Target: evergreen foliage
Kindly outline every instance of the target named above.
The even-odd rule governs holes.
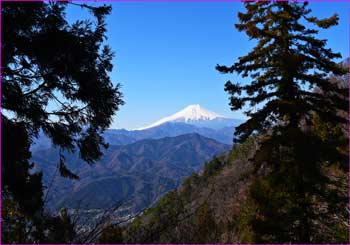
[[[111,243],[118,244],[123,243],[123,240],[122,229],[120,226],[116,225],[111,225],[106,228],[101,235],[98,243],[103,244],[113,244]]]
[[[20,221],[29,220],[24,223],[26,234],[17,239],[13,233],[17,229],[15,223],[6,223],[4,232],[10,232],[11,236],[4,235],[5,242],[25,243],[30,242],[63,242],[64,235],[57,235],[61,240],[51,240],[44,234],[51,234],[46,230],[57,225],[53,222],[40,233],[39,227],[52,218],[45,219],[43,212],[43,190],[41,173],[32,173],[33,164],[28,161],[31,157],[30,146],[40,131],[44,132],[61,151],[66,150],[70,151],[79,150],[80,157],[90,164],[102,156],[101,147],[107,147],[101,135],[111,123],[113,115],[123,103],[119,85],[114,86],[109,76],[112,66],[111,62],[113,55],[109,47],[104,45],[106,29],[105,18],[112,9],[108,6],[94,7],[84,4],[51,1],[31,3],[9,2],[2,3],[1,15],[2,21],[2,111],[1,115],[2,137],[2,197],[15,205],[6,206],[13,208],[3,212],[11,216],[15,210],[26,218]],[[79,20],[72,24],[66,21],[65,10],[68,4],[77,5],[90,11],[95,20]],[[79,178],[66,167],[63,155],[61,153],[59,169],[62,176],[75,179]],[[13,217],[3,217],[5,222],[11,222]],[[34,228],[28,230],[28,225]]]
[[[306,27],[301,23],[305,21],[319,28],[326,29],[339,23],[337,15],[324,19],[320,19],[310,16],[311,10],[307,8],[308,2],[269,1],[245,2],[246,12],[237,14],[241,23],[235,25],[238,30],[246,33],[250,39],[257,39],[257,46],[230,67],[217,65],[217,70],[223,73],[231,73],[236,72],[244,77],[251,77],[251,82],[245,85],[228,81],[224,88],[230,95],[230,105],[232,110],[246,109],[247,121],[236,128],[237,142],[244,142],[250,135],[259,135],[259,147],[254,157],[255,170],[268,169],[269,173],[265,176],[258,178],[251,187],[251,196],[257,207],[256,215],[251,219],[250,224],[255,242],[278,242],[307,243],[323,241],[318,224],[334,213],[343,197],[331,198],[335,193],[329,187],[334,181],[324,174],[324,167],[334,164],[340,164],[346,170],[348,155],[338,149],[343,141],[328,137],[320,137],[316,130],[315,117],[323,124],[335,126],[348,123],[347,118],[341,114],[348,111],[348,90],[331,82],[330,75],[343,75],[346,71],[332,60],[342,57],[326,47],[326,40],[317,39],[318,30]],[[320,212],[315,203],[323,203],[326,207]],[[316,88],[324,92],[318,94]],[[260,109],[254,110],[256,106]]]

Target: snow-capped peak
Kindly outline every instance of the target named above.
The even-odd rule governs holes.
[[[182,122],[182,120],[186,122],[190,121],[205,120],[211,120],[218,117],[223,117],[218,114],[213,112],[211,112],[205,109],[198,104],[194,104],[196,105],[190,105],[185,108],[182,110],[171,116],[170,120],[176,120],[180,119]]]
[[[212,120],[218,118],[226,118],[216,113],[212,112],[211,112],[202,107],[198,104],[193,104],[195,105],[190,105],[185,108],[182,110],[170,116],[164,118],[148,126],[142,128],[136,129],[138,130],[142,130],[158,126],[164,123],[171,122],[190,122],[199,121]]]

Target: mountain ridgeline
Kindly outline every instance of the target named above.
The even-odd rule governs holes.
[[[222,143],[232,145],[233,141],[233,135],[234,129],[244,120],[238,119],[228,118],[207,110],[199,105],[190,105],[182,110],[170,116],[164,118],[148,126],[134,130],[118,129],[109,129],[104,132],[105,141],[111,145],[124,145],[136,142],[137,141],[145,139],[159,139],[165,137],[173,137],[185,134],[197,133],[201,135],[215,140]],[[38,138],[31,147],[32,151],[42,150],[42,149],[51,147],[51,141],[41,132]]]
[[[232,126],[219,127],[215,125],[216,128],[208,128],[212,125],[206,125],[208,127],[199,127],[192,124],[180,122],[167,122],[158,126],[142,130],[132,130],[130,131],[122,129],[115,129],[107,130],[104,136],[107,142],[111,144],[123,144],[121,145],[132,143],[144,139],[159,139],[165,137],[173,137],[185,134],[197,133],[206,137],[211,138],[219,142],[232,145],[233,141],[233,134],[235,126],[239,125],[240,120],[227,119],[226,124],[230,125]],[[205,121],[201,121],[196,123],[200,125],[205,125]],[[217,121],[216,119],[209,122]]]
[[[186,177],[199,170],[203,164],[214,156],[219,155],[231,148],[227,145],[223,144],[197,134],[188,134],[175,137],[166,137],[158,140],[153,139],[141,140],[131,144],[120,146],[110,146],[104,153],[104,157],[94,165],[88,165],[81,160],[77,154],[65,153],[64,156],[67,161],[67,166],[80,177],[80,180],[71,180],[57,176],[58,149],[47,149],[35,152],[32,160],[38,163],[37,170],[42,170],[44,174],[44,183],[52,183],[48,192],[47,207],[53,211],[62,207],[88,209],[108,209],[122,202],[124,208],[129,208],[129,215],[140,211],[154,202],[166,192],[177,187]]]

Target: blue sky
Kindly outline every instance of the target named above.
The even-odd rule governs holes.
[[[234,118],[244,118],[242,112],[231,112],[228,105],[228,96],[224,91],[224,85],[227,80],[238,81],[243,80],[235,75],[225,75],[218,73],[215,69],[215,64],[230,65],[239,57],[245,55],[255,44],[247,38],[245,34],[237,31],[233,26],[237,22],[237,12],[244,10],[242,3],[238,2],[112,2],[112,13],[107,19],[108,39],[106,43],[111,46],[116,55],[113,61],[114,70],[111,74],[112,80],[116,83],[121,83],[124,96],[125,104],[117,113],[112,128],[125,128],[130,129],[145,126],[161,118],[174,113],[190,104],[199,104],[212,111]],[[343,2],[330,2],[309,3],[313,13],[316,17],[327,17],[337,12],[340,18],[339,25],[328,30],[321,30],[319,37],[328,39],[328,47],[340,53],[345,57],[349,54],[349,3]],[[69,19],[83,18],[87,16],[79,7],[69,7],[68,14]]]

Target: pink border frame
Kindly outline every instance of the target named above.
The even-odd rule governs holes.
[[[246,0],[83,0],[79,1],[71,0],[77,2],[243,2]],[[348,58],[350,58],[350,0],[309,0],[309,2],[348,2],[348,37],[349,43]],[[2,244],[2,201],[2,174],[0,174],[0,216],[1,214],[0,221],[0,245]],[[2,143],[2,119],[0,115],[0,167],[1,169]],[[38,1],[41,2],[41,0],[0,0],[0,9],[1,11],[1,6],[2,2],[34,2]],[[348,200],[349,198],[348,206],[348,210],[350,210],[350,171],[348,177]],[[2,16],[0,11],[0,51],[2,48],[2,34],[1,30],[2,24],[1,20]],[[0,94],[2,94],[2,73],[1,69],[2,67],[1,60],[0,56],[0,81],[1,79],[0,88]],[[349,213],[348,226],[349,240],[348,244],[350,244],[350,211]],[[2,111],[1,102],[2,96],[0,96],[0,111]],[[350,134],[350,124],[348,124],[348,131]],[[350,84],[350,76],[348,76],[348,84]],[[350,151],[350,136],[349,138],[349,153]],[[348,66],[349,74],[350,72],[350,63]],[[349,101],[349,115],[350,113],[350,99]],[[350,85],[349,87],[349,99],[350,97]],[[303,2],[303,0],[296,0],[299,2]],[[54,245],[52,244],[41,244],[44,245]],[[269,245],[277,245],[275,244],[266,244]],[[302,244],[294,244],[297,245],[304,245]],[[350,158],[349,160],[349,167],[350,165]],[[63,1],[61,0],[55,0],[58,1]],[[281,0],[284,1],[289,1],[287,0]],[[150,244],[144,244],[147,245],[152,245]],[[198,244],[192,244],[195,245],[200,245]],[[252,244],[246,244],[249,245],[254,245]],[[318,245],[317,243],[313,245]]]

